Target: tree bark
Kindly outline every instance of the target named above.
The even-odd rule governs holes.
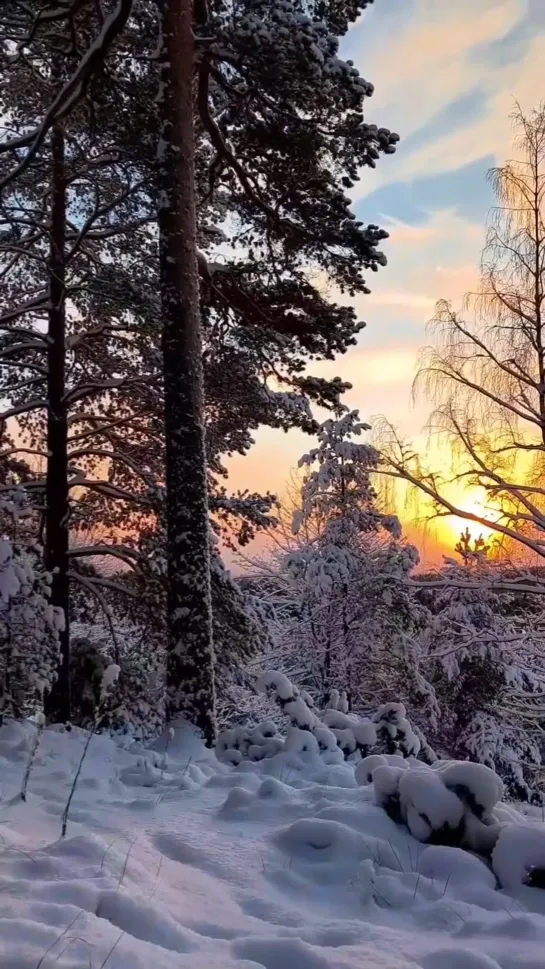
[[[167,667],[167,716],[184,715],[199,728],[209,746],[215,740],[215,698],[210,571],[209,524],[206,459],[204,434],[202,357],[197,260],[194,167],[193,76],[194,48],[191,0],[166,0],[163,9],[162,77],[160,103],[162,130],[158,153],[159,197],[160,275],[163,332],[162,337],[165,416],[167,518],[168,618]]]
[[[70,658],[68,552],[69,548],[69,504],[67,443],[68,435],[67,407],[65,399],[66,332],[65,283],[66,207],[65,140],[62,127],[54,125],[51,134],[51,159],[52,163],[49,274],[48,362],[47,461],[45,528],[45,567],[52,573],[51,604],[64,610],[65,626],[60,635],[61,654],[57,681],[47,699],[46,710],[49,718],[61,722],[70,720],[70,690],[69,667]]]

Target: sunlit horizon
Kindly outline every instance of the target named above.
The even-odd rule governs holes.
[[[367,324],[356,346],[336,361],[314,364],[310,371],[324,377],[340,376],[354,385],[345,400],[366,422],[381,414],[425,457],[428,446],[424,429],[432,407],[429,401],[410,399],[420,351],[429,342],[425,327],[438,300],[445,298],[458,305],[478,284],[480,255],[485,241],[485,222],[494,197],[485,176],[490,168],[504,163],[512,152],[513,131],[510,118],[516,99],[525,111],[536,106],[543,94],[543,64],[545,60],[545,6],[520,0],[463,0],[455,6],[445,0],[410,0],[406,5],[382,3],[369,6],[345,39],[341,50],[375,86],[374,96],[366,103],[366,120],[397,130],[401,137],[396,154],[379,160],[376,170],[365,171],[354,189],[353,207],[358,219],[384,227],[391,236],[383,245],[389,264],[368,279],[372,294],[355,298],[354,305]],[[312,440],[295,430],[287,435],[267,428],[257,431],[255,446],[247,457],[236,456],[228,463],[232,487],[274,491],[281,499],[299,456],[312,446]],[[472,537],[494,537],[490,527],[451,515],[426,523],[403,507],[399,509],[406,536],[418,546],[423,561],[434,565],[453,552],[461,532],[468,528]],[[460,508],[489,520],[492,513],[478,491],[451,484]],[[447,443],[434,446],[434,464],[448,480],[453,458]]]

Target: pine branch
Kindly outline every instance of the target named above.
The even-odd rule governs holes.
[[[51,104],[40,126],[26,135],[0,142],[0,154],[27,148],[25,156],[0,182],[0,193],[27,169],[39,151],[52,127],[70,113],[85,94],[90,80],[99,65],[107,56],[111,47],[126,25],[132,10],[133,0],[118,0],[117,6],[105,21],[100,32],[93,43],[82,58],[71,78],[65,83]]]

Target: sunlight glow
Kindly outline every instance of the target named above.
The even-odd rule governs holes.
[[[439,520],[438,527],[440,538],[446,543],[454,545],[462,533],[467,529],[473,541],[481,536],[486,540],[496,534],[492,527],[457,516],[452,515]],[[462,510],[488,520],[492,521],[493,517],[487,504],[484,491],[478,488],[471,488],[465,489],[460,486],[453,485],[444,489],[446,497]]]

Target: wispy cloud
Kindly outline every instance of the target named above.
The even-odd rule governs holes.
[[[368,108],[369,116],[399,131],[402,138],[399,154],[362,178],[361,195],[376,192],[377,186],[407,181],[453,171],[491,154],[501,159],[509,148],[510,134],[507,118],[516,97],[527,108],[543,94],[543,64],[545,60],[545,3],[541,0],[464,0],[454,4],[448,0],[415,0],[410,20],[388,40],[385,48],[376,44],[381,16],[379,3],[367,13],[349,39],[350,50],[363,72],[375,81],[376,93]]]

